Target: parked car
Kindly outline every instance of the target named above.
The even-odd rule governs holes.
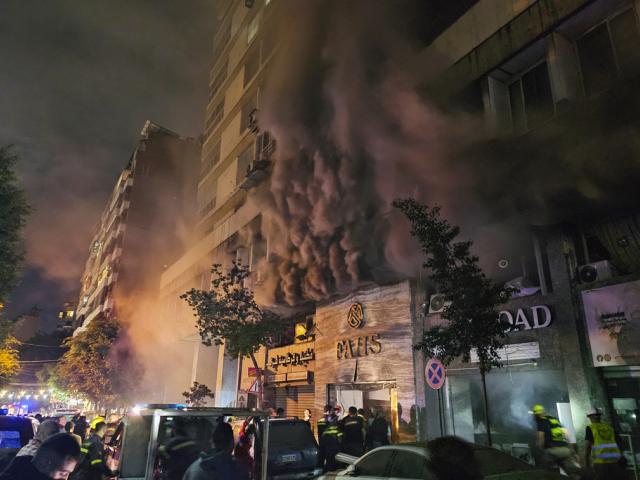
[[[24,446],[34,437],[37,426],[35,422],[31,419],[26,417],[21,417],[2,415],[0,418],[0,472],[5,469],[10,462],[20,449]]]
[[[355,477],[368,480],[397,479],[409,479],[436,480],[435,475],[429,469],[427,461],[428,453],[425,442],[413,444],[402,444],[379,447],[358,458],[342,454],[337,457],[341,462],[348,464],[345,469],[323,475],[320,479],[351,480]],[[555,473],[539,469],[508,454],[492,448],[478,445],[472,445],[476,457],[480,465],[485,480],[559,480],[567,478]]]

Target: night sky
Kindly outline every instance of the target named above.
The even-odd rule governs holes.
[[[0,145],[13,144],[20,157],[19,174],[34,210],[25,230],[27,258],[22,282],[10,299],[8,314],[14,316],[37,305],[51,316],[66,299],[77,300],[79,284],[93,230],[118,174],[126,164],[145,121],[149,119],[186,136],[198,136],[201,130],[206,98],[212,39],[216,21],[214,0],[1,0],[0,8]]]

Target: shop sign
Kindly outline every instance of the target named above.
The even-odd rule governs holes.
[[[239,408],[246,408],[247,406],[247,400],[248,392],[244,390],[238,390],[237,401],[236,407]]]
[[[281,366],[287,367],[292,366],[302,366],[306,367],[315,357],[314,349],[310,347],[305,350],[298,352],[288,352],[285,354],[277,354],[270,357],[270,368],[277,369]]]
[[[339,340],[336,344],[336,355],[338,360],[356,358],[381,353],[382,349],[381,336],[380,334],[373,334],[349,339]]]
[[[505,318],[512,326],[511,331],[517,331],[537,329],[546,328],[550,326],[552,322],[552,315],[550,307],[546,305],[537,305],[527,308],[529,309],[519,308],[515,313],[505,310],[499,312],[499,318]]]
[[[533,360],[540,358],[540,348],[538,342],[526,342],[528,343],[509,344],[497,349],[498,356],[500,361],[504,361]],[[475,349],[471,349],[470,356],[471,363],[479,363],[479,358]]]
[[[258,372],[262,373],[261,369],[258,369],[254,367],[248,367],[247,374],[248,377],[257,377]]]
[[[364,310],[362,304],[358,302],[352,304],[348,312],[347,320],[349,325],[353,328],[359,328],[363,326],[364,318]]]
[[[640,360],[640,281],[635,281],[584,291],[582,297],[594,367],[613,366],[637,365]]]

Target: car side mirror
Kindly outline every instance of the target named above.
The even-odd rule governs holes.
[[[358,475],[358,470],[356,466],[352,464],[353,465],[349,465],[345,471],[344,474],[348,476],[357,477]]]

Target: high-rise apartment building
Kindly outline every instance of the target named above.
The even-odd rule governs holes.
[[[196,140],[183,137],[148,120],[142,129],[138,143],[124,169],[119,176],[99,221],[89,248],[89,254],[81,282],[81,290],[75,315],[78,332],[84,329],[98,315],[117,316],[129,299],[134,299],[140,291],[157,291],[161,272],[175,257],[182,248],[183,237],[180,226],[190,215],[189,209],[194,197],[193,178],[200,146]]]
[[[483,267],[490,276],[520,289],[499,313],[515,326],[501,354],[505,367],[488,375],[493,441],[517,456],[531,461],[528,443],[532,434],[529,413],[532,403],[540,403],[561,419],[579,443],[584,439],[585,411],[592,405],[606,410],[628,442],[638,440],[639,350],[640,247],[637,206],[633,201],[638,169],[638,54],[631,47],[640,41],[639,2],[631,0],[473,0],[430,39],[420,58],[429,74],[419,89],[446,114],[462,112],[487,125],[491,134],[474,146],[467,170],[485,180],[479,191],[509,214],[503,218],[523,226],[522,235],[505,243],[496,231],[478,248]],[[319,414],[324,403],[376,407],[388,413],[395,440],[453,434],[481,444],[487,440],[477,361],[452,363],[443,390],[431,389],[424,381],[426,358],[411,351],[425,330],[440,321],[445,300],[417,278],[393,285],[371,286],[317,305],[314,319],[300,326],[291,342],[269,348],[264,366],[270,403],[298,416],[307,407]],[[239,259],[252,266],[270,250],[260,235],[245,235],[242,230],[262,231],[260,207],[247,201],[247,188],[265,188],[273,142],[256,127],[254,111],[261,108],[261,87],[275,43],[268,26],[279,0],[248,2],[238,0],[221,3],[220,27],[216,35],[197,199],[199,215],[189,250],[162,274],[161,293],[165,314],[184,324],[194,323],[191,313],[179,296],[191,287],[206,288],[210,283],[209,265]],[[193,326],[192,335],[182,339],[193,361],[184,366],[184,387],[197,380],[215,390],[217,405],[228,406],[238,401],[237,389],[250,390],[255,374],[252,367],[225,356],[222,347],[203,347]]]
[[[275,2],[256,1],[249,7],[241,0],[219,1],[218,28],[213,41],[213,63],[209,78],[209,96],[206,111],[201,159],[200,175],[197,187],[197,217],[188,251],[162,274],[161,298],[165,315],[182,324],[191,324],[194,334],[180,341],[193,353],[193,365],[184,365],[184,385],[171,386],[163,401],[179,400],[179,393],[194,381],[206,384],[216,392],[216,405],[226,406],[235,404],[238,386],[238,362],[224,356],[224,348],[215,346],[207,347],[202,345],[193,325],[192,315],[185,302],[178,297],[190,288],[206,288],[210,283],[210,269],[213,262],[229,265],[231,260],[239,259],[245,264],[253,264],[259,248],[239,237],[238,233],[251,224],[260,224],[260,210],[255,206],[246,202],[248,185],[254,186],[268,167],[270,154],[274,146],[267,133],[259,131],[256,122],[256,112],[260,107],[262,82],[274,48],[274,34],[267,29]]]

